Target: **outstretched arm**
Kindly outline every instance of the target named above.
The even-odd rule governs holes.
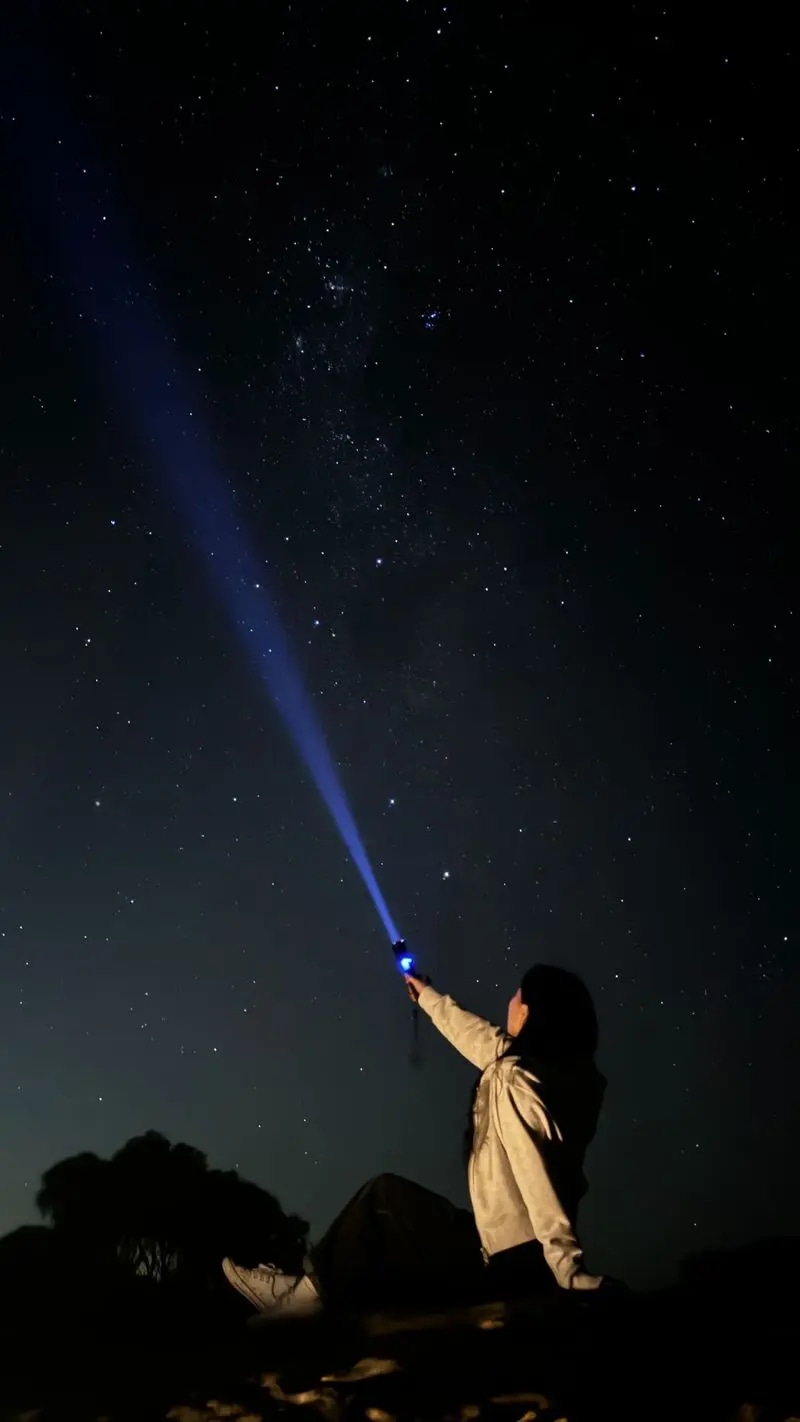
[[[553,1141],[550,1122],[533,1085],[522,1068],[513,1066],[506,1080],[499,1081],[496,1102],[496,1122],[499,1135],[537,1240],[541,1244],[546,1261],[560,1286],[571,1290],[592,1290],[600,1287],[603,1279],[586,1273],[582,1249],[574,1226],[561,1201],[549,1167],[550,1151],[559,1144]]]
[[[481,1018],[462,1009],[451,997],[441,994],[423,980],[406,975],[406,981],[411,995],[430,1018],[437,1030],[469,1061],[481,1072],[506,1049],[510,1040],[504,1031]]]

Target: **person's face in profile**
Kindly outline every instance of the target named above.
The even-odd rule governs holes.
[[[507,1013],[507,1034],[512,1037],[518,1036],[527,1021],[529,1009],[522,1001],[521,989],[519,987],[509,1001]]]

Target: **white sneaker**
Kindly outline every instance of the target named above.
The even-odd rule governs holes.
[[[272,1265],[260,1265],[256,1268],[250,1269],[239,1266],[227,1257],[221,1263],[227,1281],[235,1288],[262,1314],[278,1319],[306,1317],[320,1311],[322,1304],[318,1292],[309,1278],[304,1274],[297,1276],[286,1275]]]

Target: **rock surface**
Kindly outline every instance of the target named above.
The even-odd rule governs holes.
[[[212,1332],[198,1320],[137,1330],[127,1323],[101,1337],[96,1331],[75,1330],[54,1300],[54,1313],[43,1315],[36,1339],[6,1333],[0,1356],[0,1421],[55,1422],[77,1419],[195,1422],[305,1417],[308,1422],[406,1422],[445,1419],[449,1422],[596,1422],[600,1419],[688,1419],[692,1422],[788,1422],[800,1418],[800,1334],[796,1318],[777,1317],[766,1307],[709,1305],[676,1291],[667,1295],[581,1300],[569,1297],[435,1314],[378,1315],[357,1321],[322,1319],[291,1327],[246,1326],[243,1314]]]

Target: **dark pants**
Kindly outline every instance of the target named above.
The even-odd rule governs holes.
[[[539,1293],[557,1287],[537,1242],[494,1255],[485,1265],[472,1213],[457,1208],[441,1196],[399,1176],[388,1174],[371,1179],[350,1201],[309,1255],[308,1271],[326,1304],[340,1308],[425,1307],[475,1303],[486,1300]]]

